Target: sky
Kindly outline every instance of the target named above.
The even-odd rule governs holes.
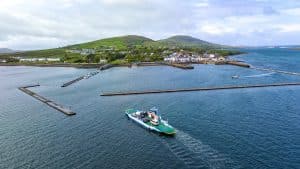
[[[300,45],[300,0],[50,0],[1,0],[0,7],[0,48],[8,48],[22,50],[29,50],[59,47],[71,44],[85,42],[115,36],[132,34],[145,36],[156,40],[166,38],[173,35],[188,35],[211,42],[227,45],[242,46],[240,45],[255,46],[278,45]]]

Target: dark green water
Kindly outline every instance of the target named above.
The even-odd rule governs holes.
[[[66,88],[59,87],[62,83],[94,70],[69,68],[8,67],[0,67],[0,168],[127,168],[226,168],[278,168],[295,169],[300,168],[300,87],[296,86],[199,92],[175,93],[109,97],[100,97],[99,94],[104,91],[115,91],[153,89],[168,89],[207,86],[216,86],[238,84],[253,84],[279,82],[300,82],[300,76],[295,76],[271,73],[231,66],[196,65],[194,70],[184,70],[167,67],[114,68],[105,71],[87,80],[83,80]],[[250,49],[248,54],[235,57],[250,63],[255,66],[300,72],[300,52],[284,49]],[[149,132],[130,121],[123,115],[126,108],[148,109],[154,106],[158,107],[163,117],[179,131],[176,137],[170,138]],[[41,83],[41,87],[31,89],[42,95],[57,102],[70,107],[77,115],[68,117],[19,91],[16,87],[37,83]],[[232,75],[240,75],[240,79],[232,80]]]

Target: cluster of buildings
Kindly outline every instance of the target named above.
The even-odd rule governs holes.
[[[224,61],[225,59],[225,58],[216,54],[210,54],[206,53],[202,55],[198,54],[194,54],[190,52],[176,52],[164,58],[165,63],[166,62],[177,63],[196,63],[211,62]]]

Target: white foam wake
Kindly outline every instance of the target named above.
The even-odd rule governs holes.
[[[199,140],[198,140],[194,138],[188,134],[181,131],[177,131],[176,137],[178,141],[179,141],[188,149],[192,152],[194,153],[193,158],[198,159],[204,162],[208,169],[209,168],[213,169],[226,168],[241,168],[241,166],[237,165],[235,162],[225,155],[219,152],[208,145],[206,145]]]
[[[176,140],[166,139],[162,139],[163,142],[167,147],[178,159],[184,163],[187,168],[204,169],[208,168],[206,164],[200,159],[195,158],[193,153],[190,151],[185,147],[179,144],[180,143]]]
[[[269,76],[275,73],[273,72],[269,73],[255,75],[243,76],[246,78],[261,77]]]

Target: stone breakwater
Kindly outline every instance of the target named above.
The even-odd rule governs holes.
[[[289,86],[293,86],[300,85],[300,82],[294,82],[290,83],[280,83],[264,84],[246,85],[229,86],[211,87],[190,88],[176,89],[158,90],[153,90],[137,91],[133,91],[115,92],[108,92],[100,94],[100,96],[121,96],[130,95],[149,94],[170,93],[179,92],[183,92],[202,91],[223,90],[233,89],[237,89],[256,88],[270,87]]]
[[[48,99],[28,89],[28,88],[37,87],[41,85],[29,85],[31,86],[19,87],[19,91],[20,90],[36,99],[57,110],[69,116],[73,115],[77,114],[76,113],[67,108]]]

